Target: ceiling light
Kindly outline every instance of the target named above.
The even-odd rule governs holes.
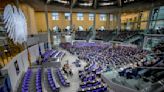
[[[84,6],[92,6],[93,3],[79,3],[79,5]]]
[[[98,5],[103,6],[114,5],[114,2],[111,2],[107,3],[101,3]]]
[[[58,2],[60,3],[67,4],[70,2],[63,0],[53,0]]]

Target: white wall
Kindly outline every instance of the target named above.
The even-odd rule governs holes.
[[[19,54],[12,59],[9,64],[8,69],[8,74],[10,79],[13,92],[16,92],[17,89],[19,85],[18,85],[20,82],[20,80],[23,74],[24,74],[24,69],[25,71],[23,62],[22,57],[22,53]],[[19,73],[17,76],[16,72],[16,69],[14,63],[16,61],[17,61],[19,68]]]
[[[42,54],[45,53],[44,44],[45,43],[40,43],[41,52]]]
[[[22,57],[21,55],[22,59],[22,62],[24,66],[24,71],[28,71],[27,70],[29,66],[29,63],[27,53],[28,55],[27,50],[24,50],[22,53]]]
[[[31,63],[34,63],[37,59],[39,55],[39,49],[38,45],[39,44],[35,45],[29,48],[30,56]]]

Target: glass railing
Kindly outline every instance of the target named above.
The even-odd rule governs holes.
[[[109,77],[112,81],[113,82],[122,86],[130,88],[138,91],[145,92],[155,92],[157,91],[152,91],[156,88],[151,86],[159,86],[155,84],[157,83],[156,81],[152,82],[153,81],[147,81],[147,83],[144,79],[144,76],[142,76],[146,74],[145,73],[147,74],[151,69],[151,73],[152,71],[156,71],[160,70],[159,73],[162,70],[164,70],[164,67],[158,66],[153,66],[151,67],[137,67],[135,68],[140,68],[141,70],[139,72],[140,78],[139,76],[134,78],[127,79],[127,78],[123,76],[119,76],[118,72],[121,70],[117,68],[118,69],[114,68],[110,68],[113,70],[110,72],[112,72],[112,76],[113,76],[115,77],[111,77],[111,73],[110,75]],[[159,55],[159,57],[164,58],[164,53],[156,54],[155,54],[152,53],[148,55],[144,58],[148,61],[150,61],[155,57],[153,56]],[[162,80],[163,85],[164,87],[164,80]],[[159,88],[161,86],[160,84]],[[157,81],[160,82],[162,81]],[[159,63],[158,64],[159,66]]]

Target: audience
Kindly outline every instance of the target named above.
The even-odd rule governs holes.
[[[98,40],[104,40],[102,41],[110,40],[115,36],[115,32],[112,30],[106,30],[102,31],[100,30],[96,30],[96,35],[95,39]]]
[[[153,48],[153,51],[157,54],[161,54],[161,52],[164,52],[164,41],[161,41],[160,43]]]
[[[89,31],[76,31],[75,34],[75,39],[78,40],[86,40],[87,37],[89,33]]]
[[[121,32],[116,36],[114,38],[115,41],[121,41],[122,42],[134,36],[139,34],[140,31],[125,31]]]

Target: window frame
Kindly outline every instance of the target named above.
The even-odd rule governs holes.
[[[102,21],[106,21],[107,19],[107,15],[105,14],[100,14],[99,16],[99,20]]]
[[[52,20],[59,20],[59,13],[55,12],[53,13],[52,14]]]
[[[69,20],[69,22],[71,18],[71,14],[69,13],[64,13],[65,19],[65,20]]]
[[[88,20],[90,21],[94,21],[94,16],[96,16],[92,13],[91,13],[87,16],[89,16]]]
[[[84,14],[82,13],[77,13],[77,20],[79,21],[83,21],[84,19]]]

